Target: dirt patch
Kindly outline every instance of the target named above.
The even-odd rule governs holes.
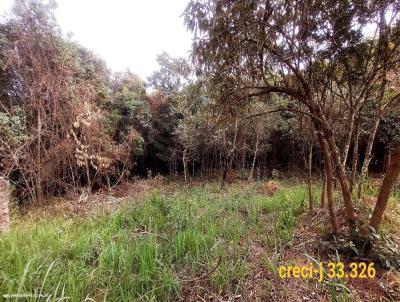
[[[164,179],[158,177],[150,179],[135,179],[129,182],[122,183],[109,191],[100,191],[93,194],[87,194],[85,191],[80,194],[73,194],[67,198],[53,199],[42,206],[26,207],[25,212],[29,214],[32,218],[62,216],[66,217],[76,215],[82,216],[93,215],[101,211],[110,212],[118,208],[125,202],[131,202],[137,200],[145,193],[153,189],[163,187]]]

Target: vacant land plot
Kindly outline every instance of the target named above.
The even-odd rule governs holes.
[[[277,270],[279,264],[319,257],[314,253],[317,242],[314,232],[317,228],[322,235],[328,222],[320,219],[322,209],[310,214],[305,212],[307,196],[306,187],[302,185],[283,186],[274,196],[266,196],[260,183],[230,186],[225,190],[219,190],[218,185],[212,183],[201,187],[187,188],[174,185],[174,192],[167,186],[150,190],[136,200],[127,198],[117,210],[84,215],[70,215],[62,217],[28,219],[26,214],[15,223],[11,232],[0,238],[0,293],[4,295],[32,293],[31,301],[40,300],[39,295],[46,295],[50,301],[62,299],[73,301],[166,301],[249,301],[284,300],[289,298],[311,300],[352,300],[360,289],[333,282],[319,283],[315,280],[282,280],[278,277]],[[376,285],[374,289],[382,296],[380,288]],[[294,234],[295,223],[300,231]]]

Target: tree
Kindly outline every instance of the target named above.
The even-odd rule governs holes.
[[[70,114],[63,114],[62,110],[71,110],[65,96],[65,92],[68,88],[73,70],[69,66],[74,64],[72,57],[67,55],[67,51],[57,35],[58,29],[52,17],[53,5],[45,5],[37,1],[17,1],[14,8],[15,18],[9,22],[8,41],[5,52],[5,71],[9,76],[9,85],[6,89],[9,96],[4,103],[9,105],[7,114],[16,122],[15,113],[21,109],[24,113],[23,119],[25,128],[28,134],[20,146],[21,150],[16,151],[12,145],[7,145],[8,152],[17,154],[12,163],[24,177],[26,189],[33,183],[34,190],[27,190],[32,200],[42,201],[43,185],[47,173],[43,169],[43,159],[49,144],[53,147],[57,146],[56,137],[67,136],[66,130],[61,134],[56,129],[57,125],[71,124]]]
[[[16,1],[13,17],[0,26],[1,59],[2,69],[0,76],[1,93],[0,122],[0,157],[2,172],[12,181],[21,200],[28,200],[41,203],[46,195],[62,194],[83,186],[90,190],[119,174],[121,162],[126,162],[126,154],[130,154],[129,149],[135,148],[135,131],[131,132],[132,141],[114,142],[106,126],[108,120],[107,113],[103,109],[109,98],[109,72],[103,61],[79,45],[63,38],[54,17],[54,5],[37,0]]]
[[[392,65],[388,62],[392,56],[397,63],[399,58],[399,53],[395,51],[397,47],[393,46],[391,41],[386,23],[382,20],[381,30],[385,32],[385,36],[387,47],[382,55],[384,57],[385,63],[384,68],[382,68],[381,76],[382,82],[375,90],[375,96],[369,104],[372,108],[371,112],[367,112],[372,116],[371,120],[373,126],[369,130],[369,134],[364,159],[358,184],[358,189],[357,193],[360,198],[363,188],[363,184],[367,175],[370,162],[372,158],[372,150],[380,122],[392,111],[396,111],[396,109],[400,103],[400,83],[398,79],[399,68],[398,64],[391,68],[388,67]]]
[[[121,143],[127,138],[133,129],[144,135],[149,132],[151,115],[145,88],[145,83],[140,78],[128,71],[125,73],[117,73],[114,78],[111,84],[112,91],[111,92],[110,101],[104,106],[110,113],[111,132],[116,142]]]
[[[306,107],[316,131],[321,133],[329,148],[324,154],[325,163],[332,161],[337,165],[336,171],[341,187],[348,222],[352,227],[356,219],[348,182],[338,146],[338,138],[332,127],[332,118],[329,114],[333,91],[330,88],[333,81],[332,75],[344,69],[336,65],[340,55],[358,47],[364,38],[363,29],[366,24],[382,24],[382,20],[387,12],[392,12],[391,24],[378,31],[377,44],[373,43],[371,50],[374,54],[372,62],[368,62],[368,78],[375,79],[383,68],[393,68],[395,63],[392,49],[390,57],[380,55],[389,48],[388,41],[394,40],[394,49],[397,49],[399,39],[396,34],[398,8],[389,1],[385,1],[377,5],[373,3],[321,1],[306,4],[302,1],[286,2],[274,1],[191,1],[185,12],[185,20],[188,28],[196,33],[193,49],[194,55],[194,62],[200,72],[210,76],[210,85],[217,91],[222,91],[219,98],[221,103],[233,103],[242,102],[261,95],[282,94],[301,103]]]
[[[187,62],[184,58],[173,58],[165,52],[157,56],[157,61],[160,66],[159,70],[154,72],[148,79],[148,83],[152,88],[156,89],[168,97],[174,96],[177,93],[182,90],[185,84],[189,82],[190,77],[191,73],[191,68]]]

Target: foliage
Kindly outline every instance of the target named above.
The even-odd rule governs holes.
[[[6,112],[0,112],[0,131],[2,134],[2,144],[13,145],[19,146],[27,139],[24,118],[25,120],[24,114],[20,107],[15,106],[13,109],[14,110],[13,114]]]
[[[190,80],[191,68],[187,62],[184,58],[171,58],[167,53],[163,52],[163,53],[157,56],[157,61],[160,66],[159,70],[154,72],[148,79],[148,82],[151,87],[158,90],[166,96],[169,97],[173,96],[183,89],[184,85]]]

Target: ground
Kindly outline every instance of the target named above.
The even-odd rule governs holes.
[[[157,178],[150,180],[139,180],[121,185],[110,192],[99,193],[92,196],[53,201],[46,206],[18,211],[14,210],[12,232],[0,237],[0,296],[15,294],[47,294],[50,301],[68,297],[70,301],[318,301],[400,301],[400,281],[397,270],[384,268],[380,263],[376,263],[377,275],[372,279],[323,280],[281,279],[278,273],[279,265],[307,265],[311,261],[343,261],[346,265],[353,261],[366,261],[330,248],[333,238],[327,237],[330,231],[326,210],[316,206],[312,213],[307,210],[307,192],[305,184],[292,181],[278,181],[279,189],[273,194],[266,192],[265,183],[234,182],[221,191],[217,182],[194,182],[190,189],[180,182]],[[397,232],[391,232],[398,227],[400,208],[392,199],[382,232],[385,236],[398,242]],[[366,215],[374,202],[367,198],[358,206]],[[316,183],[314,200],[318,200],[320,192]],[[30,301],[44,300],[32,297]]]

